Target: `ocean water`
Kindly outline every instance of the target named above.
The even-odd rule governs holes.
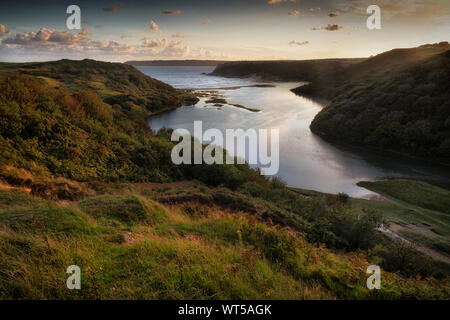
[[[220,89],[216,90],[231,104],[239,104],[262,111],[256,113],[230,106],[216,107],[206,105],[203,98],[196,106],[186,106],[151,118],[148,123],[154,131],[163,127],[170,128],[185,128],[192,133],[194,120],[203,120],[203,131],[212,128],[216,128],[222,131],[225,137],[225,129],[268,129],[275,128],[279,129],[280,149],[280,167],[277,175],[290,186],[332,193],[344,192],[354,197],[369,198],[375,194],[355,184],[363,180],[373,180],[389,177],[407,177],[433,180],[446,183],[450,183],[450,170],[445,167],[430,165],[417,161],[368,152],[362,152],[356,149],[333,145],[316,136],[310,131],[309,126],[313,118],[323,107],[320,103],[293,94],[290,89],[296,87],[302,83],[272,83],[273,87],[247,87],[258,83],[250,79],[239,79],[216,77],[203,74],[213,71],[213,67],[138,67],[141,71],[150,76],[168,83],[178,88],[192,88],[205,89],[234,87],[234,89]]]

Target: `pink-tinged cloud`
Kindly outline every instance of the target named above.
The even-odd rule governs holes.
[[[149,29],[156,32],[162,32],[162,31],[156,23],[152,20],[150,22]]]
[[[0,25],[0,36],[1,36],[8,33],[9,31],[7,27],[5,25],[1,24]]]
[[[188,36],[180,32],[178,32],[174,34],[173,33],[171,37],[176,38],[185,38]]]

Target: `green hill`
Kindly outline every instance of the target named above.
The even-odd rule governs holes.
[[[197,102],[195,97],[181,90],[174,89],[169,85],[145,75],[130,65],[118,63],[110,63],[86,59],[81,61],[65,60],[37,63],[0,63],[0,75],[15,72],[36,77],[45,81],[47,85],[56,89],[63,87],[74,90],[83,89],[88,89],[94,92],[111,105],[117,104],[129,110],[139,108],[143,108],[151,113],[160,111],[164,109],[175,108],[183,104],[188,104]]]
[[[170,141],[171,130],[152,131],[145,120],[150,113],[179,106],[188,99],[196,99],[190,93],[178,90],[143,75],[130,66],[92,61],[64,61],[32,64],[2,64],[0,80],[0,270],[0,299],[293,299],[357,299],[448,298],[448,266],[433,261],[411,248],[380,234],[376,229],[385,220],[380,213],[353,206],[346,195],[306,194],[286,187],[281,181],[264,177],[247,165],[173,165],[170,156],[174,143]],[[376,263],[383,268],[383,289],[371,291],[366,288],[366,267]],[[66,290],[66,268],[74,264],[81,266],[83,290]],[[118,97],[143,98],[143,105],[118,101]]]
[[[342,73],[346,68],[356,63],[363,61],[365,59],[320,59],[316,60],[292,61],[248,61],[228,62],[218,65],[212,73],[214,75],[228,77],[254,77],[266,81],[317,81],[328,78],[333,75]]]
[[[448,90],[448,84],[450,80],[450,50],[435,54],[437,48],[431,47],[419,50],[428,51],[429,55],[417,54],[416,49],[411,50],[412,59],[403,51],[400,56],[393,53],[374,59],[372,66],[383,65],[380,70],[348,82],[336,89],[330,105],[325,108],[316,116],[311,125],[311,130],[323,137],[371,148],[386,150],[428,160],[450,164],[450,94]],[[439,45],[441,49],[449,46]],[[404,59],[405,54],[410,59]],[[366,61],[361,64],[370,63]]]
[[[144,75],[131,66],[87,60],[79,61],[62,60],[48,63],[0,64],[3,75],[0,78],[0,163],[22,168],[40,176],[61,176],[80,181],[93,179],[110,180],[147,180],[166,181],[177,175],[176,168],[171,168],[162,149],[169,148],[166,141],[154,136],[146,121],[147,117],[152,113],[191,103],[198,98],[187,92],[177,90],[166,84]]]

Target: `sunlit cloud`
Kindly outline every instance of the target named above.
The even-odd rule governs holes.
[[[90,38],[90,33],[89,29],[85,28],[78,33],[74,33],[67,31],[59,32],[53,29],[49,28],[40,28],[39,32],[30,32],[18,33],[3,40],[2,44],[23,45],[23,46],[28,45],[52,46],[57,45],[74,45],[81,44],[87,42]]]
[[[311,29],[315,31],[321,30],[332,31],[338,31],[342,29],[343,29],[343,27],[337,24],[328,24],[327,26],[323,27],[315,27]]]
[[[301,42],[294,40],[293,40],[289,42],[290,47],[291,46],[298,45],[296,46],[301,46],[308,45],[309,43],[309,41],[305,41]]]
[[[171,37],[176,38],[185,38],[188,36],[180,32],[178,32],[174,34],[173,33]]]
[[[142,41],[143,41],[141,45],[142,47],[147,48],[160,48],[164,47],[168,44],[168,40],[167,38],[157,39],[153,39],[143,38]]]
[[[321,8],[319,7],[313,7],[315,8],[310,8],[309,11],[312,12],[320,12],[321,10]]]
[[[291,10],[293,11],[289,11],[288,14],[288,15],[293,16],[297,16],[301,13],[297,10]]]
[[[207,20],[201,22],[202,25],[208,25],[212,23],[211,19],[207,19]]]
[[[162,33],[162,31],[156,23],[152,20],[150,22],[149,29],[156,32],[161,33]]]
[[[328,17],[332,18],[340,16],[340,13],[338,12],[332,12],[328,14]]]
[[[5,25],[1,24],[0,25],[0,36],[7,34],[9,31],[7,27]]]

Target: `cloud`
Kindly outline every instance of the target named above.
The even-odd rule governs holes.
[[[102,28],[102,25],[101,24],[97,24],[96,26],[95,24],[95,28]]]
[[[92,40],[89,29],[84,29],[79,32],[61,31],[43,27],[36,32],[26,32],[12,35],[0,42],[0,54],[2,58],[8,61],[41,61],[52,60],[60,58],[76,59],[87,58],[116,61],[123,61],[133,59],[163,59],[167,58],[214,59],[224,59],[228,58],[227,54],[206,48],[198,47],[193,48],[180,39],[169,40],[165,37],[159,39],[143,38],[141,43],[137,45],[108,40]],[[123,39],[128,36],[124,34],[119,37]],[[178,33],[177,35],[181,36],[184,34]]]
[[[293,40],[289,42],[290,47],[291,46],[295,45],[300,46],[308,45],[309,43],[309,41],[305,41],[301,42],[294,40]]]
[[[201,22],[202,25],[208,25],[212,23],[211,19],[207,19],[207,20]]]
[[[163,14],[172,15],[179,15],[182,13],[180,12],[182,11],[178,10],[173,11],[166,10],[162,11]]]
[[[0,25],[0,36],[7,34],[9,31],[7,27],[5,25],[1,24]]]
[[[128,35],[124,34],[123,33],[120,37],[122,40],[128,37]]]
[[[121,4],[114,5],[108,8],[103,8],[102,10],[106,12],[109,12],[116,13],[123,9],[128,8],[130,8],[130,6],[126,4],[121,3]]]
[[[167,38],[157,39],[153,39],[143,38],[143,43],[142,41],[141,47],[148,48],[163,48],[168,45],[168,40]]]
[[[301,13],[297,10],[291,10],[293,11],[289,11],[288,14],[288,15],[293,16],[297,16]]]
[[[311,29],[315,31],[321,30],[332,31],[338,31],[342,29],[343,27],[339,25],[335,24],[328,24],[328,25],[324,27],[318,27],[320,28],[315,27]]]
[[[38,32],[26,32],[19,34],[12,35],[1,42],[0,47],[2,51],[6,50],[13,56],[20,54],[42,57],[46,55],[55,56],[60,56],[64,57],[91,54],[89,55],[109,53],[111,54],[124,53],[131,53],[135,51],[134,46],[127,44],[122,44],[115,41],[105,40],[95,41],[91,40],[89,29],[85,28],[78,33],[73,33],[69,31],[57,31],[51,28],[42,27]]]
[[[90,33],[89,29],[85,28],[78,33],[73,33],[69,31],[58,32],[53,29],[49,28],[41,28],[37,33],[33,32],[25,32],[21,34],[16,34],[2,41],[3,44],[22,45],[24,46],[29,45],[52,46],[57,45],[61,45],[72,46],[83,43],[88,41],[90,37]]]
[[[161,33],[162,31],[156,23],[152,20],[150,22],[149,29],[153,31]]]
[[[182,32],[178,32],[174,34],[170,37],[177,38],[186,38],[187,36],[187,35],[180,33]]]
[[[320,12],[321,10],[321,8],[319,7],[313,7],[315,8],[310,8],[309,11],[312,12]]]
[[[105,51],[113,53],[131,53],[135,50],[134,46],[127,44],[121,44],[115,41],[102,40],[100,41],[93,41],[89,42],[87,46],[83,49],[88,50],[99,51]]]
[[[338,12],[332,12],[328,14],[328,17],[332,18],[340,16],[340,13]]]
[[[160,53],[162,56],[167,57],[186,57],[190,52],[190,48],[186,45],[185,44],[183,40],[177,40],[179,41],[171,40],[164,50]]]
[[[268,0],[267,3],[270,4],[276,4],[284,2],[296,2],[296,0]]]

